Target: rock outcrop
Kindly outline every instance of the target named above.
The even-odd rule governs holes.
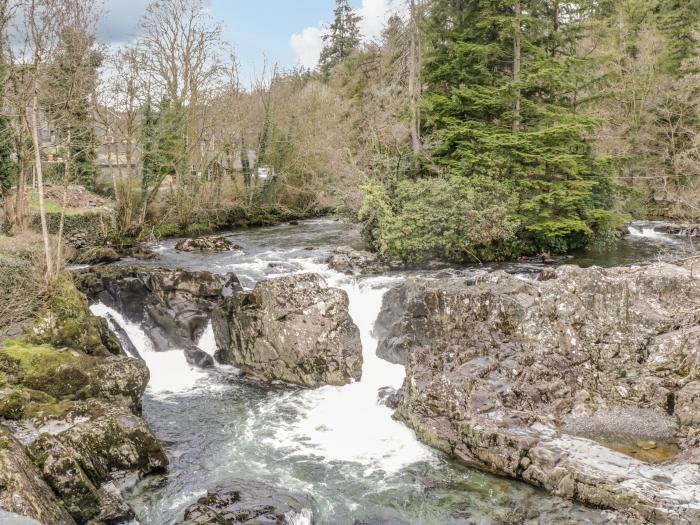
[[[178,251],[192,252],[196,251],[209,252],[221,252],[236,249],[240,250],[241,248],[225,237],[221,236],[205,236],[207,237],[193,238],[186,238],[178,241],[175,247]]]
[[[115,484],[115,477],[130,472],[144,475],[165,470],[168,462],[162,446],[140,415],[142,397],[150,374],[143,361],[126,357],[104,320],[91,315],[86,300],[64,277],[41,313],[33,332],[24,338],[0,343],[0,510],[20,514],[47,524],[119,523],[133,519],[134,514]]]
[[[150,337],[155,351],[164,351],[176,348],[184,349],[196,344],[208,324],[213,307],[232,289],[240,289],[240,285],[234,275],[222,276],[207,272],[132,265],[120,265],[91,268],[74,272],[74,278],[79,288],[93,301],[99,301],[117,310],[129,320],[142,325]]]
[[[373,335],[379,339],[376,352],[377,356],[395,364],[406,364],[412,347],[411,333],[421,330],[419,324],[424,320],[426,311],[423,303],[426,287],[430,281],[409,277],[404,283],[387,291],[383,297],[381,310],[373,328]]]
[[[92,247],[80,251],[73,257],[72,262],[76,264],[85,264],[89,265],[102,264],[107,264],[119,261],[121,257],[114,248],[102,246]]]
[[[306,518],[303,522],[311,522],[313,517],[311,509],[311,502],[306,498],[284,493],[270,486],[260,483],[244,481],[222,490],[211,492],[186,509],[184,519],[179,525],[233,525],[237,524],[256,525],[290,525],[301,523],[300,518]]]
[[[36,519],[39,523],[62,525],[73,525],[75,522],[37,470],[25,449],[11,434],[0,425],[0,509]]]
[[[217,357],[220,362],[237,366],[247,375],[262,381],[280,380],[308,387],[315,387],[327,384],[341,385],[360,378],[362,363],[360,335],[348,312],[348,296],[343,290],[328,287],[321,277],[315,274],[300,274],[260,281],[251,292],[240,291],[226,298],[213,312],[212,319],[218,350]]]
[[[468,466],[529,482],[560,496],[619,511],[628,523],[700,523],[700,373],[700,277],[685,268],[664,263],[641,267],[607,269],[567,267],[546,270],[539,281],[527,281],[498,271],[470,285],[457,279],[409,282],[398,293],[407,298],[405,311],[384,312],[393,339],[401,338],[403,355],[408,355],[406,380],[401,388],[395,415],[414,429],[421,440],[447,453]],[[622,453],[629,442],[641,449],[659,447],[669,442],[679,453],[657,464]]]

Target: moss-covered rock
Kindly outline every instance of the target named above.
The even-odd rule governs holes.
[[[65,412],[66,402],[94,398],[108,400],[139,412],[141,397],[148,383],[149,375],[148,369],[142,361],[122,356],[112,356],[105,359],[87,355],[79,351],[68,349],[57,349],[48,345],[37,345],[20,341],[5,341],[0,348],[0,371],[6,375],[6,385],[0,388],[0,417],[15,419],[23,417],[59,416]]]
[[[103,246],[94,246],[81,251],[73,258],[73,262],[79,264],[87,264],[91,265],[96,264],[104,264],[119,261],[121,258],[119,254],[114,248]]]
[[[90,312],[87,299],[74,285],[68,274],[62,274],[56,281],[53,292],[39,316],[39,321],[30,337],[31,341],[38,344],[50,344],[57,348],[66,347],[81,351],[89,355],[104,356],[111,354],[118,355],[123,353],[118,340],[114,334],[110,331],[106,320],[94,315]]]
[[[24,408],[30,401],[30,397],[23,389],[14,387],[2,387],[0,390],[0,418],[4,418],[10,420],[20,419],[24,414]]]
[[[0,509],[30,517],[42,523],[56,525],[73,525],[76,523],[58,500],[51,489],[42,478],[22,445],[5,429],[0,424]]]

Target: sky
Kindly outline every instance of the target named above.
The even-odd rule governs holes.
[[[212,18],[222,23],[225,40],[233,46],[240,63],[242,81],[249,84],[256,75],[261,74],[266,56],[268,64],[277,63],[282,69],[297,66],[312,67],[316,65],[322,45],[321,35],[324,25],[332,21],[335,0],[207,0]],[[115,46],[131,41],[138,36],[138,22],[149,0],[104,0],[105,13],[100,22],[98,31],[101,42]],[[350,0],[352,7],[356,9],[362,18],[359,25],[364,39],[371,40],[379,38],[386,19],[404,5],[404,0]]]

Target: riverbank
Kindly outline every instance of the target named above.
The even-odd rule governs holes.
[[[406,279],[425,278],[434,282],[459,282],[461,286],[486,279],[496,269],[523,277],[545,272],[549,264],[535,261],[414,270],[395,269],[376,275],[364,276],[342,273],[329,268],[328,261],[338,246],[362,247],[358,226],[329,219],[314,219],[298,223],[237,230],[224,235],[234,249],[217,252],[176,250],[177,239],[165,239],[152,247],[159,259],[140,262],[139,270],[120,264],[81,270],[80,275],[91,276],[82,286],[92,298],[91,311],[107,320],[129,353],[142,359],[151,375],[142,398],[142,416],[163,446],[169,460],[168,471],[133,480],[123,487],[124,498],[142,524],[162,525],[202,513],[215,512],[225,495],[220,488],[245,491],[244,501],[288,495],[301,504],[299,515],[318,524],[385,522],[416,525],[460,524],[475,520],[496,523],[623,523],[621,516],[582,506],[521,483],[493,476],[464,466],[419,442],[409,427],[392,419],[393,407],[398,400],[405,420],[411,420],[409,397],[403,401],[394,394],[406,383],[404,366],[386,361],[386,335],[375,322],[386,301]],[[272,308],[270,316],[283,332],[289,321],[302,328],[304,317],[295,317],[294,309],[281,315],[273,297],[248,294],[258,283],[272,278],[312,272],[320,275],[329,285],[347,294],[349,315],[359,330],[362,348],[362,373],[360,379],[346,385],[304,389],[280,383],[264,384],[252,363],[246,363],[244,378],[232,365],[218,362],[216,337],[208,313],[224,293],[221,282],[231,289],[231,272],[245,292],[239,297],[261,297],[247,316],[267,316],[259,308]],[[652,231],[637,223],[639,235],[629,235],[610,251],[578,254],[567,260],[584,266],[637,264],[663,256],[678,257],[686,251],[677,236]],[[196,362],[189,359],[188,340],[197,343]],[[151,298],[134,293],[138,289],[153,289]],[[656,450],[663,455],[666,446],[657,437]],[[216,293],[199,284],[216,283]],[[421,327],[419,316],[409,323]],[[147,321],[135,314],[149,312]],[[121,276],[112,283],[110,275]]]

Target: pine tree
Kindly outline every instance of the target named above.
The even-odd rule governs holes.
[[[593,118],[576,113],[570,95],[573,91],[571,60],[562,46],[552,40],[552,33],[566,35],[565,18],[559,13],[552,13],[550,3],[545,0],[495,0],[488,2],[473,0],[433,0],[427,30],[430,47],[424,74],[426,98],[426,128],[436,145],[430,156],[441,172],[462,177],[487,177],[499,183],[507,182],[518,196],[517,216],[522,226],[519,236],[526,250],[559,251],[585,245],[598,233],[611,227],[617,218],[611,211],[611,178],[605,164],[594,156],[588,137],[597,123]]]
[[[142,205],[146,204],[153,187],[160,183],[161,177],[160,175],[161,171],[160,162],[158,158],[158,137],[159,115],[153,109],[150,97],[146,100],[143,111],[142,137],[141,141],[142,145],[142,152],[141,159],[142,163],[141,182],[141,195]]]
[[[359,46],[360,42],[359,22],[360,18],[350,6],[347,0],[336,0],[336,6],[334,10],[334,22],[328,27],[328,31],[323,36],[324,47],[321,52],[319,63],[321,72],[327,76],[336,65],[349,55]]]
[[[695,63],[691,60],[698,56],[698,39],[697,34],[700,24],[700,0],[660,0],[657,10],[660,28],[667,40],[667,54],[665,62],[665,69],[678,77],[691,72],[686,68]]]

